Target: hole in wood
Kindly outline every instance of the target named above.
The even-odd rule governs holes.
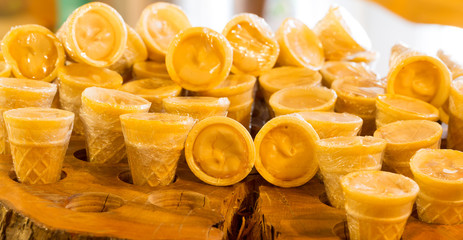
[[[132,176],[130,170],[127,170],[122,172],[118,175],[118,179],[123,182],[130,184],[133,184]],[[175,175],[173,180],[171,184],[175,183],[177,180],[177,175]]]
[[[348,228],[347,221],[343,221],[338,223],[333,227],[333,233],[342,240],[348,240],[349,238],[349,233]]]
[[[81,149],[79,150],[78,150],[73,153],[74,157],[78,159],[83,161],[87,161],[87,158],[86,149]]]
[[[120,207],[124,204],[124,200],[120,197],[116,195],[108,193],[102,192],[88,192],[84,193],[78,194],[72,196],[67,199],[67,203],[65,208],[75,211],[80,212],[106,212]]]
[[[323,192],[323,193],[319,195],[319,198],[320,202],[330,207],[333,207],[330,202],[329,200],[326,192]]]
[[[158,191],[153,193],[149,196],[148,201],[152,204],[160,207],[169,209],[174,210],[190,210],[198,208],[203,208],[210,209],[210,203],[209,198],[205,195],[197,192],[185,190],[177,190],[171,189],[173,190]]]
[[[18,179],[16,174],[14,170],[10,170],[8,174],[9,178],[12,180],[16,182],[21,183]],[[62,180],[67,177],[67,173],[65,171],[61,171],[60,181],[61,180]]]

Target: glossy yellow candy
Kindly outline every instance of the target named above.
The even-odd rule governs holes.
[[[249,174],[253,167],[256,159],[256,150],[249,132],[238,122],[227,117],[215,116],[202,120],[193,127],[188,135],[185,145],[185,156],[189,167],[196,176],[203,181],[209,184],[217,186],[223,186],[232,185],[242,180]]]
[[[110,163],[112,164],[120,162],[126,156],[125,145],[119,117],[123,114],[130,113],[137,113],[148,112],[150,106],[150,102],[138,96],[126,92],[110,89],[95,87],[88,87],[82,93],[82,105],[80,111],[80,116],[84,125],[87,148],[88,161],[96,163]]]
[[[83,135],[84,131],[83,125],[79,115],[79,111],[82,103],[81,100],[81,94],[86,88],[94,86],[98,87],[115,89],[120,87],[123,81],[121,76],[116,72],[108,69],[90,66],[82,63],[74,63],[61,67],[58,72],[59,86],[59,99],[60,107],[63,109],[74,112],[76,116],[73,130],[76,134]]]
[[[318,70],[323,66],[324,60],[324,53],[322,44],[315,33],[311,30],[300,20],[293,18],[286,18],[280,26],[276,33],[276,37],[280,48],[280,53],[277,61],[280,66],[294,66],[310,68],[314,70]]]
[[[127,42],[127,29],[124,21],[117,11],[108,5],[100,2],[91,2],[80,7],[73,11],[57,32],[57,36],[64,45],[67,55],[75,61],[98,67],[107,67],[115,63],[123,54],[126,48]]]
[[[329,9],[327,14],[318,22],[314,28],[314,31],[322,43],[325,53],[325,59],[331,61],[339,61],[361,52],[369,51],[371,47],[371,43],[369,38],[362,26],[357,22],[348,11],[339,6],[334,6]]]
[[[383,155],[386,145],[386,141],[382,139],[368,136],[364,137],[356,136],[352,136],[348,137],[337,137],[322,139],[316,142],[316,158],[318,162],[329,201],[335,208],[344,209],[345,202],[341,186],[340,179],[347,174],[353,172],[367,170],[380,170],[381,168]]]
[[[419,219],[427,223],[446,224],[450,225],[463,223],[463,153],[455,150],[439,149],[421,149],[411,159],[410,164],[415,180],[420,187],[420,192],[417,199],[417,208]]]
[[[57,182],[60,178],[63,160],[67,149],[71,134],[74,117],[73,113],[68,111],[49,108],[21,108],[7,111],[3,114],[5,121],[11,147],[14,169],[19,181],[23,183],[34,184],[45,184]]]
[[[306,112],[297,112],[306,121],[311,124],[321,139],[334,137],[349,136],[354,136],[358,135],[361,129],[363,121],[362,118],[355,115],[346,113],[325,112],[311,111]]]
[[[271,95],[281,89],[290,87],[301,86],[319,86],[321,83],[321,76],[319,72],[307,68],[295,67],[285,66],[287,67],[281,67],[275,68],[263,74],[259,78],[259,83],[262,88],[264,97],[267,103],[269,100]]]
[[[2,52],[6,62],[10,66],[15,77],[22,78],[46,81],[47,82],[52,82],[56,77],[58,68],[64,64],[65,56],[63,47],[56,36],[51,31],[44,27],[30,24],[32,25],[24,25],[13,27],[4,37],[2,41]]]
[[[277,186],[284,187],[295,187],[303,185],[311,179],[316,173],[318,169],[318,164],[314,155],[315,142],[320,139],[312,126],[303,120],[298,114],[293,115],[287,115],[276,117],[267,122],[260,130],[256,136],[254,142],[258,156],[255,166],[257,171],[261,174],[264,179]]]
[[[412,180],[399,174],[379,171],[361,171],[348,174],[341,179],[341,183],[346,202],[345,206],[347,214],[347,220],[349,231],[350,239],[355,240],[382,239],[401,239],[402,234],[416,198],[419,191],[418,185]]]
[[[254,87],[256,82],[256,77],[246,74],[231,74],[220,84],[216,87],[208,91],[196,93],[201,96],[220,97],[227,97],[230,101],[230,107],[233,107],[247,103],[253,100]]]
[[[342,59],[342,61],[356,62],[359,63],[369,63],[377,59],[379,55],[379,53],[378,52],[369,50],[369,51],[358,52],[358,53],[350,55]]]
[[[257,76],[266,71],[270,70],[276,62],[279,54],[279,48],[278,43],[270,27],[263,18],[261,18],[256,15],[248,13],[245,13],[234,16],[226,25],[222,33],[230,43],[233,48],[233,65],[231,71],[235,73],[243,73]]]
[[[334,111],[334,107],[336,100],[336,95],[335,91],[324,87],[293,87],[280,90],[273,94],[270,98],[269,103],[273,110],[276,116],[299,112],[312,111]]]
[[[162,99],[170,97],[175,97],[180,95],[182,88],[175,83],[171,79],[153,78],[148,78],[146,79],[141,79],[128,82],[123,85],[119,90],[131,93],[142,97],[147,100],[151,102],[150,112],[161,112],[163,108],[162,107]]]
[[[194,27],[185,30],[176,35],[169,46],[166,58],[166,64],[169,75],[172,80],[187,90],[196,91],[207,91],[212,89],[217,86],[226,79],[231,69],[233,57],[233,51],[231,45],[223,35],[211,29],[203,27]]]
[[[329,61],[324,63],[323,67],[320,69],[320,73],[321,73],[323,77],[322,82],[324,86],[331,87],[331,84],[337,79],[356,77],[370,79],[377,79],[377,75],[364,63],[360,63],[344,61]]]
[[[377,128],[379,128],[386,124],[401,120],[426,120],[435,121],[439,120],[439,110],[432,105],[426,102],[413,98],[401,95],[393,94],[386,94],[384,95],[379,95],[376,99],[376,124]]]
[[[181,31],[191,27],[189,20],[183,11],[176,5],[163,2],[158,2],[147,6],[142,12],[140,17],[136,25],[136,29],[145,43],[148,50],[149,59],[158,62],[164,62],[168,49],[169,45],[176,35]]]
[[[420,53],[399,44],[396,44],[391,50],[391,55],[389,63],[390,69],[387,78],[387,93],[393,93],[416,98],[430,103],[438,108],[442,106],[447,99],[449,94],[451,77],[448,69],[442,61],[437,58]]]
[[[227,98],[201,97],[172,97],[170,98],[164,98],[162,103],[164,110],[168,113],[190,116],[198,120],[201,120],[213,116],[226,116],[230,103]]]
[[[412,178],[412,174],[410,170],[410,159],[419,149],[426,148],[438,149],[440,146],[441,138],[443,131],[442,127],[438,123],[426,120],[405,120],[401,121],[397,121],[383,126],[375,131],[374,136],[376,137],[385,139],[387,143],[385,155],[383,161],[383,169],[392,171]]]
[[[127,155],[133,181],[135,185],[163,186],[170,184],[174,179],[178,161],[184,147],[184,143],[188,133],[195,122],[195,119],[189,117],[163,113],[134,113],[130,114],[125,114],[120,116],[127,151]]]
[[[8,140],[3,118],[3,112],[12,109],[30,107],[38,107],[49,108],[57,91],[57,86],[51,83],[40,81],[23,79],[7,78],[0,78],[0,150],[0,154],[9,154],[10,152],[9,146],[7,140]]]
[[[123,54],[119,60],[110,66],[108,68],[117,72],[126,78],[130,78],[131,69],[135,62],[141,62],[146,60],[148,55],[146,47],[143,41],[136,31],[128,25],[126,23],[127,33],[127,45],[125,50]]]
[[[156,78],[161,78],[170,79],[170,77],[167,71],[167,67],[164,63],[160,63],[149,61],[145,61],[147,62],[136,62],[133,66],[132,72],[134,80],[135,79]]]

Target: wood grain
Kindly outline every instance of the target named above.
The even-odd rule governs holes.
[[[63,168],[65,178],[56,183],[43,185],[29,185],[16,183],[10,157],[0,157],[0,228],[0,232],[5,239],[67,239],[71,238],[86,239],[94,238],[125,239],[225,239],[234,237],[233,228],[240,228],[240,222],[235,219],[247,194],[246,182],[230,187],[215,187],[201,183],[189,170],[184,161],[179,164],[176,181],[169,186],[156,188],[133,185],[127,182],[130,178],[127,164],[109,165],[99,165],[79,160],[72,155],[75,151],[84,147],[82,139],[72,139]]]

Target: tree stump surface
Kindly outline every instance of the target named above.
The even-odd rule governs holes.
[[[80,160],[75,157],[83,158],[85,154],[83,138],[72,138],[63,167],[62,179],[58,183],[39,185],[28,185],[17,182],[12,166],[11,156],[0,157],[0,220],[0,231],[3,238],[10,239],[155,239],[233,239],[241,226],[233,226],[242,223],[235,219],[242,207],[242,203],[247,195],[246,181],[231,187],[217,187],[205,184],[193,175],[184,161],[180,161],[175,182],[165,187],[136,186],[130,183],[131,177],[127,163],[112,165],[99,165]]]

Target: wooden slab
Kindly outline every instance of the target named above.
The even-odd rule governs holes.
[[[345,212],[327,205],[329,201],[327,199],[322,182],[315,177],[310,181],[301,187],[289,189],[276,187],[266,183],[264,179],[257,180],[258,184],[259,197],[256,203],[253,218],[258,224],[250,230],[252,239],[348,239],[348,233]],[[459,240],[463,239],[463,224],[451,226],[423,223],[417,219],[416,211],[414,211],[407,224],[401,240]]]
[[[231,187],[215,187],[201,183],[190,171],[184,161],[179,164],[176,181],[169,186],[156,188],[138,186],[128,183],[131,179],[127,164],[122,163],[114,166],[98,165],[79,160],[73,155],[77,150],[85,148],[82,139],[74,138],[71,142],[63,168],[65,177],[57,183],[41,185],[27,185],[14,181],[15,175],[12,169],[11,157],[0,157],[0,219],[0,232],[5,239],[85,239],[89,238],[146,239],[234,239],[241,228],[240,212],[244,200],[249,193],[246,181]],[[76,156],[82,155],[85,151],[78,151]]]

